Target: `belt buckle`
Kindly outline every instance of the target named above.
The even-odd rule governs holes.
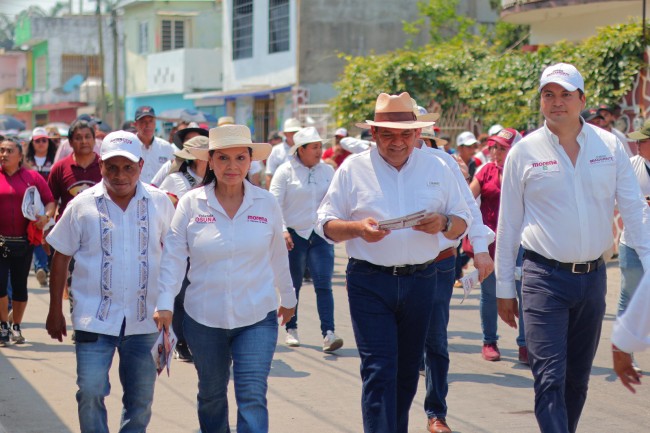
[[[572,264],[572,273],[577,274],[584,274],[589,272],[591,267],[591,264],[587,262],[578,262]],[[576,270],[576,266],[580,266],[578,265],[584,265],[586,266],[586,270],[581,272],[582,271]]]
[[[393,266],[392,269],[392,275],[395,276],[401,276],[398,271],[400,269],[407,267],[402,265],[403,266]]]

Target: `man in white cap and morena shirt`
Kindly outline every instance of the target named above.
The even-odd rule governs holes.
[[[605,310],[606,270],[602,255],[612,244],[611,229],[616,201],[635,248],[646,268],[650,261],[650,241],[643,225],[648,207],[641,193],[628,157],[621,143],[613,134],[584,122],[580,115],[585,106],[584,81],[577,69],[569,64],[560,63],[544,69],[539,87],[541,111],[545,118],[545,125],[523,138],[509,153],[504,166],[496,251],[497,292],[499,316],[510,326],[515,327],[518,310],[514,280],[515,261],[520,243],[525,249],[522,282],[522,297],[526,339],[534,380],[536,417],[542,433],[575,433],[586,398],[590,372],[598,344]]]
[[[436,287],[436,272],[435,261],[440,252],[440,238],[456,239],[464,234],[472,219],[450,168],[436,157],[415,148],[421,129],[434,123],[417,121],[408,92],[397,95],[380,94],[377,100],[374,120],[356,126],[371,129],[376,146],[369,151],[352,156],[339,168],[319,209],[317,231],[331,242],[347,241],[347,253],[350,258],[347,269],[347,288],[352,324],[361,360],[362,394],[362,415],[365,432],[407,433],[409,409],[417,388],[421,360]],[[403,216],[422,210],[428,212],[414,227],[391,231],[379,227],[379,221]]]
[[[165,193],[138,180],[142,169],[142,143],[133,133],[117,131],[106,135],[101,146],[100,165],[102,181],[82,192],[69,203],[59,221],[47,237],[47,242],[55,248],[50,281],[50,307],[45,327],[52,338],[61,341],[66,334],[66,323],[62,305],[62,297],[70,259],[75,258],[71,290],[72,317],[77,365],[77,395],[79,420],[81,432],[108,432],[106,411],[104,400],[110,391],[109,370],[116,348],[120,355],[120,378],[124,392],[120,431],[145,431],[150,419],[156,372],[156,368],[150,352],[158,334],[153,315],[158,296],[157,284],[163,241],[174,213],[174,207]]]
[[[137,136],[142,145],[142,158],[144,161],[140,178],[141,182],[151,183],[154,177],[159,170],[166,162],[171,161],[174,157],[173,153],[174,149],[172,145],[164,139],[155,136],[156,124],[156,117],[153,107],[147,106],[141,106],[136,110],[134,125],[137,131]]]

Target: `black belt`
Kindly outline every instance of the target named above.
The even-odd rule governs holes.
[[[421,264],[408,265],[388,266],[383,266],[374,264],[364,260],[356,259],[351,257],[349,260],[350,263],[357,263],[362,264],[376,270],[390,274],[394,276],[402,276],[411,275],[418,271],[424,270],[433,263],[435,262],[435,259],[426,262]]]
[[[589,273],[598,269],[598,267],[604,265],[604,261],[601,256],[595,260],[587,262],[565,263],[557,261],[558,260],[549,259],[531,250],[524,250],[524,258],[535,262],[562,269],[569,271],[575,274],[584,274]]]

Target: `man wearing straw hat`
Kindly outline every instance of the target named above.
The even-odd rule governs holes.
[[[348,157],[348,161],[336,172],[331,185],[319,208],[317,230],[332,242],[347,241],[347,253],[350,258],[347,269],[347,287],[353,329],[361,360],[362,396],[362,414],[365,433],[406,433],[408,429],[408,412],[417,388],[420,364],[436,286],[436,260],[441,260],[440,238],[457,239],[465,233],[472,217],[449,167],[434,156],[415,148],[421,129],[434,123],[416,120],[409,94],[391,95],[381,93],[377,99],[374,118],[356,126],[371,130],[376,146],[365,152]],[[383,226],[381,221],[405,217],[420,211],[420,215],[411,219],[412,223],[398,223],[393,226]],[[389,228],[404,225],[402,230]]]

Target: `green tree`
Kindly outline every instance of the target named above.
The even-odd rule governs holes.
[[[404,32],[411,35],[415,35],[428,28],[431,43],[440,43],[444,41],[448,41],[457,44],[474,37],[471,31],[477,23],[472,19],[458,14],[457,11],[459,0],[429,0],[427,1],[418,1],[417,5],[420,18],[412,22],[403,22],[403,28]]]

